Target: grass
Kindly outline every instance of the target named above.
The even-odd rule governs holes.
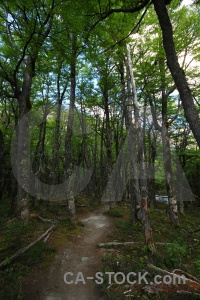
[[[166,205],[159,202],[156,208],[152,208],[150,212],[150,220],[154,242],[169,243],[165,245],[156,245],[156,252],[152,253],[147,246],[144,245],[143,229],[141,223],[132,224],[130,217],[130,208],[125,208],[123,212],[123,216],[117,218],[114,222],[115,227],[110,238],[111,241],[128,242],[126,241],[139,242],[134,245],[113,247],[109,249],[105,249],[105,255],[100,266],[101,273],[110,272],[128,274],[130,271],[135,273],[149,271],[147,278],[152,281],[154,274],[147,269],[147,264],[152,264],[165,270],[171,271],[174,269],[180,269],[200,278],[200,231],[193,234],[187,233],[187,230],[193,230],[199,228],[200,210],[198,207],[190,207],[185,211],[185,215],[180,216],[181,223],[181,227],[174,227],[170,222],[169,217],[166,211]],[[172,290],[168,290],[161,295],[150,294],[145,292],[144,285],[131,285],[126,282],[124,284],[108,283],[108,276],[104,274],[104,282],[102,286],[103,290],[107,293],[110,299],[116,299],[120,300],[125,299],[181,299],[174,296]],[[183,299],[196,299],[193,295]],[[113,212],[106,214],[113,216]]]
[[[113,208],[105,212],[104,214],[112,217],[118,217],[116,218],[120,217],[123,217],[124,213],[123,209],[121,208],[115,207],[117,208]]]
[[[80,221],[72,222],[67,218],[65,210],[57,203],[51,203],[48,209],[45,205],[40,204],[40,210],[31,211],[31,213],[39,214],[46,219],[56,220],[59,223],[56,229],[49,238],[47,242],[41,241],[38,242],[25,253],[23,254],[17,259],[0,270],[0,300],[18,300],[23,299],[21,288],[21,285],[26,274],[34,267],[39,265],[47,267],[53,260],[60,247],[62,247],[70,236],[79,234],[80,231],[83,225]],[[14,217],[10,218],[9,204],[9,199],[3,199],[0,204],[0,210],[1,214],[0,223],[0,263],[6,259],[9,262],[8,258],[22,248],[27,246],[45,232],[53,224],[46,223],[36,219],[30,219],[27,223],[23,223],[15,218]]]

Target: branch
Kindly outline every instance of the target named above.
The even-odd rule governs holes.
[[[177,118],[180,111],[181,104],[180,100],[180,96],[179,94],[178,101],[178,106],[177,111],[175,115],[172,119],[168,121],[168,124],[171,125],[176,119]]]
[[[142,242],[116,242],[112,241],[114,242],[100,243],[98,243],[97,246],[99,248],[105,248],[115,246],[131,246],[136,245],[134,246],[141,245],[144,243]],[[167,243],[159,242],[155,242],[155,244],[159,246],[174,245],[173,243]]]
[[[42,221],[44,222],[56,224],[54,223],[56,222],[49,219],[46,219],[38,215],[37,218]]]
[[[150,264],[149,265],[148,263],[147,268],[157,273],[166,274],[164,275],[169,275],[173,278],[175,275],[180,276],[180,278],[184,279],[184,285],[186,282],[187,286],[187,287],[192,288],[190,289],[197,291],[195,290],[200,291],[200,286],[199,279],[195,280],[197,279],[193,276],[187,273],[187,274],[189,278],[185,277],[186,273],[184,275],[184,271],[181,275],[181,270],[175,270],[171,272],[168,271],[155,266],[156,265]]]
[[[152,0],[147,6],[145,10],[137,23],[134,27],[129,34],[124,37],[108,48],[100,53],[100,54],[103,53],[104,53],[110,50],[111,49],[112,49],[118,44],[119,44],[125,40],[132,34],[134,33],[137,28],[137,32],[136,30],[137,33],[139,29],[139,27],[144,17],[147,12],[149,7],[152,3]]]
[[[17,259],[20,255],[26,252],[33,246],[38,242],[44,238],[53,230],[54,230],[57,225],[53,224],[55,225],[52,226],[36,240],[30,244],[26,247],[21,249],[15,253],[15,254],[10,257],[6,259],[2,262],[0,264],[0,268],[1,268],[8,265],[9,264],[13,261]]]
[[[139,11],[145,7],[149,2],[149,0],[143,0],[141,4],[133,8],[127,8],[113,9],[109,10],[109,11],[97,13],[94,15],[87,15],[91,17],[96,15],[100,15],[101,18],[96,21],[92,26],[90,29],[90,31],[96,27],[100,22],[104,20],[109,16],[114,13],[133,13]]]
[[[160,131],[161,133],[161,129],[162,129],[158,122],[156,115],[155,105],[153,103],[151,95],[149,91],[147,89],[147,92],[148,96],[151,109],[151,113],[153,118],[153,122],[156,130]]]
[[[176,88],[176,85],[172,86],[166,93],[166,97],[167,97],[172,93],[173,93]]]
[[[0,75],[9,82],[12,88],[14,88],[14,82],[10,76],[9,76],[4,67],[2,63],[0,61],[0,68],[1,68],[3,72],[4,73],[0,72]]]
[[[187,278],[197,282],[200,283],[200,280],[196,277],[180,269],[174,269],[172,272],[172,273],[180,275],[185,275]]]
[[[99,248],[105,248],[113,246],[121,246],[121,245],[125,246],[134,245],[138,245],[142,243],[140,242],[123,242],[125,243],[121,242],[110,242],[106,243],[98,243],[97,246]]]
[[[188,235],[193,234],[200,231],[200,225],[196,230],[192,230],[192,229],[189,230],[185,229],[186,232],[187,230]]]
[[[17,83],[17,79],[16,75],[18,71],[20,66],[23,61],[26,54],[26,49],[27,51],[28,46],[30,43],[35,33],[36,27],[36,21],[35,19],[33,31],[31,33],[27,41],[26,41],[25,45],[23,49],[22,56],[19,60],[14,71],[14,77],[16,82],[15,83],[17,87],[16,81]]]

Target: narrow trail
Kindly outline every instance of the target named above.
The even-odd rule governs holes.
[[[87,277],[94,277],[100,263],[102,257],[102,253],[96,246],[98,242],[104,242],[111,228],[111,224],[109,218],[102,213],[108,209],[104,206],[97,210],[87,213],[80,219],[85,225],[80,235],[72,237],[66,244],[66,245],[56,256],[54,261],[46,272],[42,270],[35,274],[24,292],[26,300],[106,300],[108,299],[106,295],[101,293],[99,288],[92,279],[87,279]],[[72,272],[73,276],[70,274],[66,277],[67,281],[75,281],[71,284],[64,283],[64,274],[67,272]],[[75,284],[78,272],[82,272],[79,278],[80,280]]]

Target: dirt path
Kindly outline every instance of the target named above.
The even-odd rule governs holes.
[[[87,279],[87,277],[94,277],[97,271],[102,256],[102,252],[96,248],[96,243],[105,241],[111,227],[109,219],[106,215],[103,215],[103,211],[106,211],[106,207],[90,212],[85,215],[81,219],[85,226],[81,234],[72,238],[66,245],[63,250],[59,252],[50,268],[45,273],[43,269],[32,277],[32,282],[29,282],[29,286],[26,285],[25,295],[25,299],[30,300],[105,300],[107,299],[106,295],[100,293],[100,288],[94,283],[92,279]],[[68,284],[64,282],[64,275],[66,272],[70,272],[74,275],[68,274],[65,280],[69,281],[73,280],[74,284]],[[83,272],[79,276],[80,281],[75,284],[78,272]]]

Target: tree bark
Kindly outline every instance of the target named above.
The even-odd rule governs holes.
[[[141,213],[143,225],[145,244],[151,246],[154,251],[154,247],[152,235],[152,230],[150,226],[149,217],[148,197],[147,184],[147,168],[145,154],[144,144],[141,125],[140,120],[140,112],[137,97],[136,85],[133,73],[133,71],[129,45],[127,45],[127,54],[129,73],[132,88],[133,100],[134,111],[135,119],[135,124],[137,132],[138,152],[140,166],[141,198]]]
[[[3,161],[4,145],[4,141],[3,134],[1,130],[0,128],[0,200],[2,196],[2,191],[3,179],[3,175],[2,171],[3,167]]]
[[[151,207],[151,204],[154,204],[155,200],[155,169],[156,151],[156,144],[157,136],[156,132],[152,129],[152,126],[150,126],[150,128],[148,130],[148,168],[147,166],[148,172],[148,185],[149,203]]]
[[[22,90],[18,92],[18,96],[17,98],[19,103],[20,115],[20,123],[17,129],[17,165],[16,167],[18,183],[17,204],[17,212],[23,220],[27,221],[29,216],[28,201],[28,189],[29,177],[28,162],[29,156],[28,158],[29,138],[29,125],[30,119],[29,112],[31,108],[31,104],[30,100],[32,83],[33,75],[33,71],[35,68],[35,60],[30,54],[27,59],[26,66],[24,73],[23,83]]]
[[[110,118],[109,105],[108,88],[106,84],[105,85],[103,93],[104,101],[105,120],[106,128],[105,127],[106,136],[105,134],[106,145],[107,163],[107,175],[109,176],[111,172],[112,168],[112,140],[111,133]]]
[[[67,212],[72,220],[75,218],[75,203],[73,193],[72,167],[72,136],[73,132],[74,116],[75,109],[76,89],[76,69],[77,47],[77,36],[73,32],[72,37],[72,50],[71,54],[70,73],[70,80],[71,84],[70,91],[70,100],[68,118],[67,129],[65,145],[65,162],[66,176],[68,180],[68,184],[66,193],[67,195]]]
[[[123,102],[124,102],[124,114],[126,122],[126,127],[128,134],[128,144],[129,158],[130,178],[129,182],[130,186],[130,192],[131,208],[132,212],[131,216],[133,222],[139,221],[141,218],[141,214],[137,212],[139,212],[141,208],[141,199],[139,183],[137,163],[137,154],[136,143],[137,137],[135,123],[134,125],[132,116],[133,112],[133,96],[131,90],[131,86],[129,78],[127,78],[127,88],[128,100],[126,105],[126,102],[125,91],[123,91],[123,83],[125,80],[124,75],[122,72],[122,68],[121,70],[121,76],[122,94],[125,98]],[[126,67],[127,71],[127,74],[129,74],[129,69],[128,62]]]
[[[167,97],[163,91],[162,94],[162,128],[161,132],[163,149],[163,153],[164,165],[166,180],[166,185],[169,202],[170,215],[170,219],[173,225],[179,226],[180,224],[178,216],[178,210],[176,197],[174,181],[173,177],[172,164],[170,145],[170,141],[167,124],[168,119],[167,118]]]
[[[57,101],[58,99],[57,106],[56,124],[55,128],[54,141],[52,153],[52,160],[50,176],[51,178],[52,184],[57,184],[59,180],[58,179],[58,175],[59,171],[58,166],[58,156],[59,144],[60,126],[61,114],[62,104],[65,94],[68,84],[68,79],[65,81],[67,81],[63,88],[62,93],[60,84],[61,86],[60,80],[61,74],[61,70],[63,62],[62,61],[59,65],[59,68],[57,78]]]
[[[7,266],[9,264],[15,260],[24,253],[26,252],[38,242],[42,240],[44,238],[56,228],[57,224],[53,224],[55,225],[52,225],[49,229],[33,242],[27,246],[23,248],[18,251],[13,255],[7,259],[0,263],[0,268]]]
[[[162,32],[163,40],[163,45],[165,50],[167,61],[168,66],[175,83],[180,95],[182,102],[184,110],[185,117],[188,122],[190,127],[197,142],[200,148],[200,119],[199,117],[193,101],[193,96],[186,79],[186,76],[183,70],[180,66],[178,60],[173,39],[173,31],[171,22],[165,4],[165,0],[153,0],[154,8],[157,15]]]

